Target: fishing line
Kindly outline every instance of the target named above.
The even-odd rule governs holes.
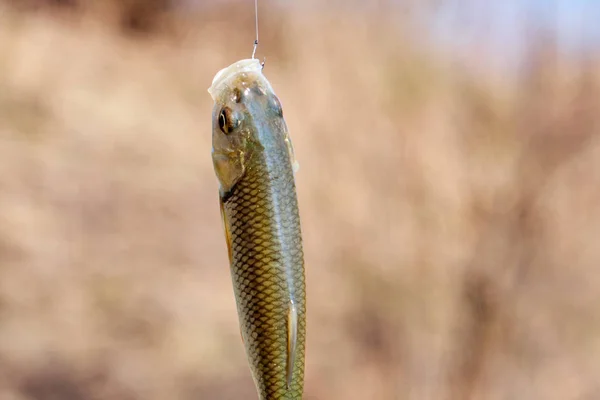
[[[259,42],[259,38],[258,21],[258,0],[254,0],[255,6],[255,25],[256,37],[254,43],[252,55],[252,59],[256,58],[255,57],[256,50]]]

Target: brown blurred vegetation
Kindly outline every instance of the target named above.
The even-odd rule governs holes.
[[[306,399],[505,399],[584,400],[600,398],[600,247],[595,245],[600,232],[600,55],[575,60],[559,54],[551,36],[530,37],[530,49],[518,75],[495,77],[462,67],[409,33],[406,14],[375,13],[365,17],[347,10],[303,11],[269,5],[261,6],[261,55],[267,55],[266,73],[282,101],[300,164],[298,184],[305,243],[309,304]],[[0,4],[0,400],[51,399],[231,399],[256,398],[240,340],[216,197],[217,187],[210,160],[211,100],[206,90],[217,70],[250,54],[253,37],[252,5],[216,4],[191,10],[169,1],[12,0]]]

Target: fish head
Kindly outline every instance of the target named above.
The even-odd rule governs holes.
[[[270,84],[263,74],[261,64],[258,59],[240,60],[218,72],[209,91],[214,101],[212,120],[212,157],[215,170],[222,192],[228,192],[243,175],[250,160],[261,152],[269,151],[270,148],[283,146],[288,148],[293,158],[293,151],[283,116],[281,105]]]

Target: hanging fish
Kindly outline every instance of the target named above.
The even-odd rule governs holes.
[[[217,73],[209,90],[214,101],[212,158],[219,185],[219,198],[243,343],[260,400],[300,400],[303,394],[306,327],[305,275],[301,231],[294,174],[298,167],[280,103],[270,84],[263,74],[261,62],[254,58],[239,61]]]

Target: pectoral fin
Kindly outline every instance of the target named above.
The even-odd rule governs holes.
[[[230,228],[224,208],[224,205],[220,198],[219,200],[221,217],[222,217],[223,224],[228,254],[230,264],[231,266],[232,260],[232,245]]]
[[[297,310],[296,306],[293,301],[290,301],[287,320],[287,357],[286,368],[287,386],[289,390],[293,377],[293,372],[295,363],[297,344],[298,322],[298,317]]]
[[[230,192],[235,185],[243,175],[245,171],[244,160],[244,153],[240,151],[219,152],[213,151],[212,156],[213,163],[216,175],[220,185],[221,195]]]

